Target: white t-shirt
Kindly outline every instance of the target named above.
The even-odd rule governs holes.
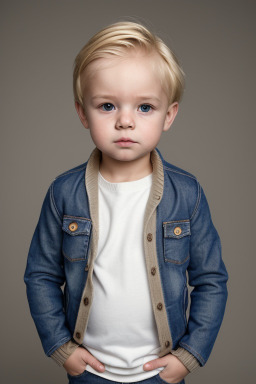
[[[143,225],[145,210],[152,183],[152,174],[136,181],[117,183],[110,183],[99,174],[99,236],[98,251],[94,266],[93,277],[93,300],[88,325],[83,342],[86,349],[105,365],[105,372],[101,373],[97,372],[87,364],[86,370],[109,380],[124,382],[134,382],[147,379],[159,373],[163,368],[147,372],[143,370],[143,365],[147,362],[158,357],[160,348],[150,295],[143,245]]]

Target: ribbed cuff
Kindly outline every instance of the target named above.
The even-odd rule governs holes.
[[[54,352],[51,356],[51,357],[59,366],[63,366],[63,365],[67,359],[79,346],[79,344],[78,344],[72,340],[71,340],[64,344],[56,350]]]
[[[200,366],[199,361],[189,352],[185,349],[180,347],[176,350],[172,350],[171,353],[178,358],[189,371],[190,372],[194,371],[194,370]]]

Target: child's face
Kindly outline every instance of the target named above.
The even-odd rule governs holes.
[[[144,157],[150,159],[149,154],[157,145],[163,132],[169,129],[178,111],[178,103],[168,104],[168,99],[162,88],[159,75],[151,64],[154,57],[137,53],[130,57],[101,59],[91,63],[86,74],[86,88],[84,94],[84,109],[77,103],[76,108],[83,125],[90,130],[92,139],[96,146],[102,153],[103,161],[109,159],[120,161],[133,161]]]

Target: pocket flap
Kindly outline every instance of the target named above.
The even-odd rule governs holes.
[[[90,235],[91,227],[92,224],[91,219],[84,218],[82,217],[68,216],[64,216],[63,219],[63,224],[62,229],[67,233],[70,235],[74,236],[81,235]]]
[[[190,227],[190,221],[188,220],[183,220],[181,221],[175,221],[167,222],[163,223],[164,229],[164,237],[166,238],[170,238],[179,239],[185,236],[187,236],[191,234]]]

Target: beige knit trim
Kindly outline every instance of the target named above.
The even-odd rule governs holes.
[[[52,359],[60,366],[62,366],[70,355],[80,346],[72,340],[71,340],[69,341],[57,349],[51,356]]]
[[[93,291],[92,274],[93,276],[93,267],[94,261],[97,255],[98,235],[99,231],[98,230],[99,225],[98,220],[98,178],[99,166],[101,155],[101,153],[96,147],[91,154],[87,165],[85,177],[85,188],[86,186],[89,201],[90,211],[92,223],[92,228],[90,252],[88,260],[88,265],[89,267],[87,279],[81,300],[78,314],[74,334],[73,336],[76,342],[82,344],[83,339],[87,326],[89,318],[89,314],[92,303]],[[84,302],[84,298],[88,298],[87,303],[85,306]]]
[[[156,246],[156,220],[157,222],[156,211],[157,207],[161,200],[163,194],[164,180],[164,175],[162,162],[156,150],[151,151],[151,161],[153,169],[153,175],[152,186],[146,208],[144,219],[144,252],[151,297],[153,311],[155,317],[159,340],[161,349],[159,355],[161,357],[169,353],[172,348],[172,339],[168,323],[168,321],[164,298],[161,284],[160,273],[158,268],[158,264]],[[154,274],[152,274],[152,267],[154,270]]]
[[[194,371],[194,370],[200,366],[199,361],[189,352],[185,349],[180,347],[176,350],[172,350],[171,353],[177,357],[190,372]]]
[[[152,304],[156,322],[161,350],[159,356],[163,356],[171,352],[172,346],[172,340],[168,323],[167,313],[166,311],[158,266],[156,246],[156,209],[162,198],[164,185],[164,175],[162,162],[158,152],[154,149],[151,153],[151,161],[153,169],[152,179],[153,177],[152,186],[146,208],[144,219],[144,250]],[[78,344],[82,343],[89,319],[89,314],[92,302],[93,292],[92,276],[93,274],[93,266],[97,253],[99,228],[98,215],[98,176],[101,153],[96,147],[92,153],[88,161],[85,177],[85,184],[87,191],[90,207],[90,211],[92,223],[92,234],[89,258],[89,269],[86,283],[81,300],[73,337]],[[151,274],[152,268],[155,268],[155,273]]]

